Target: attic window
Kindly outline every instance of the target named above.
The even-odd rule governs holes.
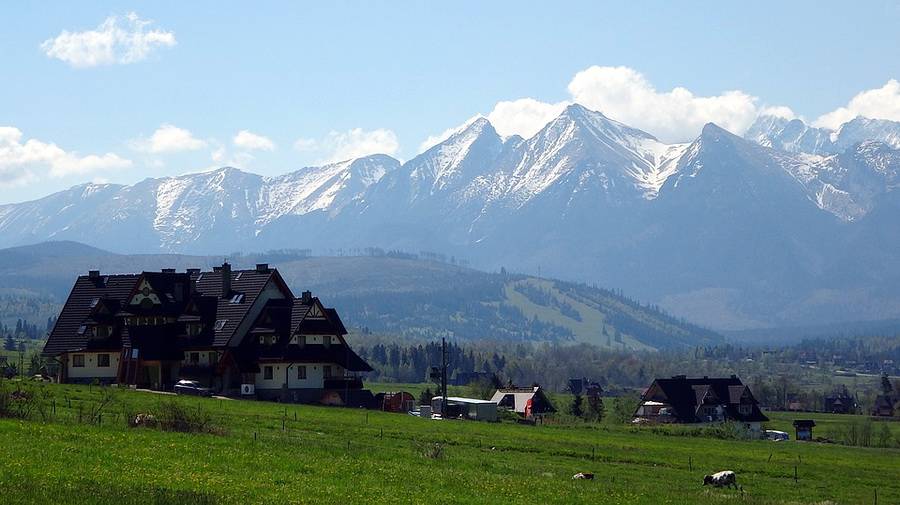
[[[90,303],[90,308],[92,309],[96,307],[99,303],[100,299],[99,297],[96,297],[92,299]]]
[[[214,327],[216,331],[221,331],[227,323],[227,319],[218,319],[220,320],[216,320],[215,325]]]
[[[203,274],[201,274],[203,273],[199,274],[196,280],[196,282],[198,282],[203,278]]]
[[[239,280],[241,277],[243,273],[244,272],[238,272],[234,280]]]
[[[244,298],[244,294],[242,293],[237,293],[239,294],[235,294],[230,300],[230,303],[235,304],[243,303],[242,302]]]
[[[81,325],[78,329],[77,333],[80,335],[84,335],[86,331],[87,328],[86,325]]]

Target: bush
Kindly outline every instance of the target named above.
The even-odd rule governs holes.
[[[430,459],[442,459],[445,457],[444,444],[439,442],[419,442],[414,444],[415,446],[415,451],[425,458]]]
[[[190,433],[203,433],[222,434],[224,431],[214,425],[211,414],[198,405],[197,408],[188,408],[176,401],[171,400],[160,403],[157,413],[141,413],[129,419],[129,425],[133,427],[140,427],[157,428],[167,431]]]

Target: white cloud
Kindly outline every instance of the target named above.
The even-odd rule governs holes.
[[[275,149],[275,144],[268,138],[251,132],[247,130],[241,130],[234,136],[233,141],[234,145],[237,147],[249,150],[260,150],[271,151]]]
[[[570,99],[552,103],[529,98],[498,102],[486,116],[502,136],[519,135],[530,138],[572,103],[579,103],[590,109],[599,111],[611,118],[647,131],[666,141],[674,142],[689,141],[696,137],[705,123],[712,122],[737,134],[742,134],[752,123],[761,110],[757,107],[757,98],[741,91],[728,91],[712,96],[698,96],[683,87],[676,87],[669,91],[658,91],[642,74],[628,67],[609,67],[593,66],[577,73],[568,84]],[[451,128],[439,135],[432,135],[420,145],[420,152],[449,137],[458,128]],[[795,116],[788,107],[772,107],[766,109],[782,117]]]
[[[301,138],[294,142],[294,148],[301,152],[319,152],[322,156],[321,163],[330,163],[358,158],[373,154],[381,154],[394,155],[399,151],[400,147],[396,134],[391,130],[381,128],[369,131],[359,128],[355,128],[344,132],[331,131],[326,137],[319,139]]]
[[[131,147],[137,150],[154,154],[196,150],[206,147],[207,142],[197,138],[188,130],[168,124],[163,124],[147,139],[138,139],[131,141]]]
[[[577,73],[569,84],[568,89],[574,101],[624,123],[647,131],[666,141],[687,141],[693,139],[707,122],[712,122],[736,134],[742,134],[752,123],[757,116],[756,98],[741,91],[728,91],[712,96],[696,96],[686,88],[678,87],[666,92],[657,91],[643,75],[629,67],[607,67],[593,66]]]
[[[759,115],[764,116],[772,116],[782,118],[788,120],[798,119],[799,117],[792,109],[786,106],[772,106],[768,107],[764,107],[759,113]]]
[[[503,136],[519,135],[525,138],[529,138],[535,134],[547,124],[561,113],[569,103],[561,102],[553,104],[543,102],[530,98],[524,98],[512,101],[502,101],[497,103],[494,108],[487,116],[497,132]]]
[[[92,154],[81,156],[75,151],[67,152],[53,143],[49,143],[34,139],[29,139],[23,143],[23,134],[17,127],[0,127],[0,186],[12,186],[40,179],[40,172],[46,171],[51,177],[62,177],[75,174],[86,174],[99,171],[126,168],[132,165],[131,161],[123,158],[114,153],[108,153],[100,155]]]
[[[819,117],[812,125],[836,130],[844,123],[853,119],[858,116],[863,116],[868,118],[900,121],[900,82],[891,78],[884,86],[864,91],[853,97],[846,106],[838,108]]]
[[[147,29],[154,21],[141,19],[137,14],[132,12],[124,16],[109,16],[96,29],[79,32],[62,31],[57,37],[43,41],[40,47],[48,57],[55,58],[77,68],[83,68],[115,64],[128,64],[146,59],[152,51],[160,47],[172,47],[177,43],[173,32],[157,29]]]

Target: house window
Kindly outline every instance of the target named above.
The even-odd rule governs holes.
[[[193,364],[198,364],[199,362],[200,357],[199,356],[199,352],[191,352],[190,355],[190,362]]]
[[[746,416],[751,414],[752,410],[752,406],[748,404],[741,404],[738,409],[739,413],[742,415]]]
[[[307,379],[307,370],[305,365],[299,365],[297,369],[297,379],[299,380],[303,380]]]
[[[325,378],[329,378],[332,377],[332,367],[329,365],[327,365],[323,367],[323,374]]]
[[[273,367],[271,366],[265,366],[264,369],[264,380],[272,380],[273,378]]]
[[[108,354],[98,354],[97,359],[97,366],[100,367],[109,367],[110,365],[110,355]]]
[[[85,356],[82,354],[74,354],[72,357],[72,366],[75,367],[84,367],[85,365]]]
[[[323,336],[323,344],[326,346],[330,346],[332,342],[332,337],[330,336]]]

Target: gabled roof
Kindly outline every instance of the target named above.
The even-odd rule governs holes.
[[[89,336],[83,332],[79,333],[79,328],[92,313],[91,303],[95,299],[107,299],[121,306],[127,301],[129,295],[140,277],[140,274],[121,274],[115,275],[98,276],[92,279],[89,275],[79,276],[48,338],[43,351],[44,355],[55,356],[68,351],[74,351],[86,348],[89,342]]]
[[[545,412],[550,411],[555,412],[555,408],[551,404],[540,386],[535,386],[526,388],[502,388],[497,390],[492,397],[490,401],[494,402],[499,404],[507,395],[512,395],[514,400],[513,411],[524,414],[528,400],[534,400],[543,403],[541,410]]]
[[[681,422],[699,422],[697,412],[699,407],[704,404],[711,405],[720,404],[724,407],[726,415],[730,419],[747,422],[760,422],[769,420],[758,408],[757,402],[748,388],[735,375],[728,378],[689,378],[683,376],[666,379],[656,379],[644,394],[643,399],[664,402],[672,407],[675,418]],[[747,401],[743,403],[753,405],[750,415],[741,414],[738,410],[743,398]]]
[[[192,276],[196,281],[196,290],[204,296],[216,297],[217,301],[216,312],[216,321],[223,321],[220,325],[216,324],[214,328],[214,336],[212,344],[217,347],[233,344],[232,340],[238,328],[254,305],[256,301],[270,281],[274,282],[288,298],[293,298],[292,294],[276,269],[264,270],[237,270],[231,271],[231,289],[227,297],[223,295],[223,271],[197,273]],[[235,295],[244,295],[236,300]]]

